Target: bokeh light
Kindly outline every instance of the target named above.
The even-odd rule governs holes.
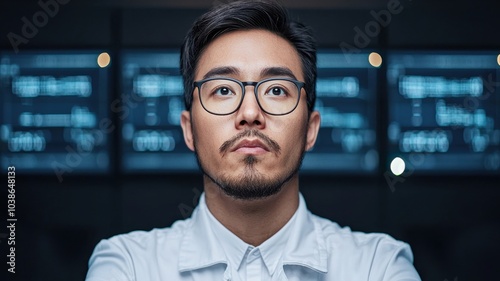
[[[110,63],[110,55],[106,52],[104,52],[100,54],[97,59],[97,64],[98,62],[99,67],[103,68],[107,67]]]
[[[395,157],[391,162],[390,167],[392,173],[397,176],[401,175],[404,172],[405,168],[405,163],[403,159],[399,157]]]
[[[377,67],[377,68],[381,66],[382,64],[382,59],[381,55],[375,52],[371,52],[368,58],[369,62],[373,67]]]

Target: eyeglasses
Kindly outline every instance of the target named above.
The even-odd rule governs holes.
[[[215,115],[228,115],[237,111],[241,105],[244,98],[246,86],[254,86],[254,92],[257,102],[262,110],[266,113],[272,115],[285,115],[291,113],[298,105],[300,98],[301,89],[304,87],[305,83],[296,80],[284,78],[275,78],[265,79],[258,82],[244,82],[230,78],[210,78],[194,82],[194,86],[198,88],[200,101],[204,109],[208,112]]]

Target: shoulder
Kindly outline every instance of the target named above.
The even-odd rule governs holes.
[[[333,248],[344,247],[360,251],[375,250],[383,248],[386,249],[393,249],[395,250],[402,247],[409,247],[406,243],[395,239],[389,235],[384,233],[368,233],[356,231],[353,231],[347,226],[342,227],[336,223],[324,218],[319,217],[315,215],[312,215],[312,219],[316,225],[316,229],[320,230],[327,244]]]
[[[380,233],[368,233],[356,231],[352,231],[349,227],[341,227],[336,223],[329,220],[312,215],[312,220],[314,221],[316,229],[324,240],[325,247],[328,254],[330,267],[337,267],[341,265],[342,270],[355,270],[359,276],[360,280],[370,280],[376,276],[375,280],[397,280],[401,278],[409,280],[420,280],[416,271],[413,265],[413,255],[410,246],[406,243],[395,239],[388,234]]]
[[[148,231],[134,231],[129,233],[117,235],[100,241],[95,248],[89,260],[89,268],[86,280],[136,280],[139,276],[141,279],[154,280],[154,276],[149,276],[155,272],[162,272],[162,270],[166,270],[170,272],[174,272],[177,265],[177,259],[182,239],[185,232],[191,223],[191,219],[175,222],[171,227],[155,229]],[[165,268],[159,265],[169,265],[169,268]]]
[[[184,220],[175,222],[172,226],[164,228],[156,228],[149,231],[134,231],[129,233],[116,235],[108,239],[102,240],[101,243],[108,243],[130,249],[145,250],[150,250],[149,247],[157,247],[163,245],[178,245],[178,241],[182,239],[184,233],[190,225],[191,219]]]

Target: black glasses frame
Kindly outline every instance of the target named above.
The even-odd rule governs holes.
[[[261,110],[269,115],[273,115],[277,116],[286,115],[294,111],[297,107],[300,100],[301,93],[301,89],[305,87],[305,83],[294,79],[286,78],[270,78],[262,80],[257,82],[253,81],[248,81],[244,82],[236,79],[225,77],[214,77],[196,81],[194,83],[194,87],[198,89],[198,94],[202,107],[208,112],[212,114],[221,116],[225,115],[229,115],[239,110],[244,99],[246,91],[246,86],[254,86],[254,94],[256,98],[258,104]],[[203,103],[201,96],[201,87],[204,83],[213,80],[226,80],[234,82],[240,85],[242,91],[242,95],[239,103],[235,110],[228,113],[214,113],[207,109]],[[267,82],[275,80],[282,80],[291,82],[295,84],[298,91],[297,100],[295,105],[290,111],[283,113],[275,114],[277,113],[271,113],[265,110],[262,106],[259,100],[258,89],[261,84]]]

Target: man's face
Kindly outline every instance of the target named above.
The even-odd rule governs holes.
[[[287,181],[296,175],[305,150],[310,149],[315,141],[319,125],[319,114],[314,111],[308,119],[308,112],[305,92],[302,88],[298,106],[294,111],[286,115],[278,116],[269,115],[262,111],[257,102],[253,86],[246,86],[244,99],[239,109],[230,115],[218,116],[205,111],[200,102],[198,89],[194,89],[191,113],[184,111],[181,120],[187,146],[197,154],[198,161],[209,182],[215,184],[227,194],[239,199],[257,199],[276,194]],[[195,81],[215,76],[233,78],[242,81],[258,81],[268,78],[288,78],[304,81],[300,57],[294,47],[286,40],[270,32],[261,30],[246,30],[226,33],[213,41],[205,48],[199,60],[195,74]]]

